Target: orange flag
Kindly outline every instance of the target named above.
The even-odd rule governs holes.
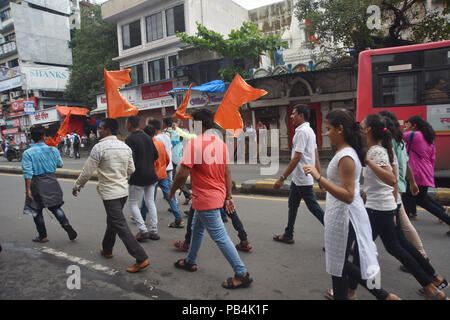
[[[131,71],[131,69],[127,69],[116,71],[108,71],[104,68],[105,85],[105,89],[107,101],[107,114],[109,118],[113,118],[126,117],[134,115],[137,115],[139,111],[138,108],[132,105],[120,94],[119,89],[122,85],[130,83],[131,81],[129,74]]]
[[[173,118],[183,120],[192,119],[192,116],[188,114],[185,113],[187,108],[188,104],[191,94],[191,89],[193,84],[192,83],[189,87],[189,89],[185,97],[179,107],[178,107],[176,112],[173,116]]]
[[[239,110],[239,106],[257,99],[267,94],[266,90],[256,89],[246,83],[238,73],[232,82],[225,95],[214,117],[214,122],[223,128],[234,132],[235,137],[239,136],[243,128],[243,122]]]
[[[52,146],[56,147],[60,142],[61,140],[61,136],[65,136],[69,129],[69,123],[72,111],[70,110],[66,116],[66,117],[60,127],[54,139],[50,137],[46,142],[46,143],[48,146]]]

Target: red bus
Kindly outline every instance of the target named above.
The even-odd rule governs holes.
[[[450,178],[450,89],[449,85],[450,73],[450,40],[445,41],[372,50],[367,50],[360,53],[358,67],[357,102],[356,112],[358,121],[362,121],[368,114],[377,113],[382,110],[388,110],[396,114],[401,124],[413,115],[419,115],[431,124],[436,132],[436,177]]]

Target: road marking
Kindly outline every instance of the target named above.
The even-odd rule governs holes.
[[[254,196],[251,196],[239,195],[233,194],[233,198],[242,198],[247,199],[264,200],[273,201],[288,202],[288,198],[284,198],[280,197],[281,198],[273,197]],[[327,201],[320,200],[316,201],[320,204],[325,204],[326,202]]]
[[[0,173],[0,176],[8,176],[23,177],[23,175],[19,174],[18,174]],[[61,178],[57,178],[58,181],[73,182],[77,179]],[[90,180],[86,183],[89,184],[96,184],[99,182],[97,181],[92,181]]]
[[[73,256],[70,255],[64,252],[60,251],[50,248],[43,246],[45,247],[39,248],[37,248],[37,250],[61,258],[65,259],[77,264],[82,265],[95,270],[96,271],[102,272],[108,275],[112,276],[116,275],[119,271],[96,263],[79,257]]]

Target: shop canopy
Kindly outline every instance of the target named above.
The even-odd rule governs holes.
[[[89,109],[85,108],[78,107],[60,106],[56,106],[56,108],[58,112],[61,116],[67,116],[70,110],[71,111],[71,115],[86,116],[88,112],[89,114]]]
[[[210,93],[219,92],[225,92],[226,90],[225,84],[223,81],[219,80],[216,80],[203,84],[199,86],[192,87],[191,90],[205,92],[212,92]],[[168,92],[173,98],[175,93],[180,92],[185,92],[189,90],[189,88],[175,88]]]

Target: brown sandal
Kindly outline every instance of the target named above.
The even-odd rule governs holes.
[[[179,269],[183,269],[187,271],[193,272],[197,271],[197,266],[198,265],[194,264],[187,263],[185,259],[180,259],[174,263],[175,267]],[[184,264],[181,264],[182,263]]]
[[[273,238],[274,241],[281,242],[289,244],[293,244],[295,241],[293,238],[289,238],[284,236],[285,235],[274,235]]]
[[[235,274],[234,278],[242,282],[238,285],[235,285],[233,282],[231,277],[227,279],[223,284],[222,282],[222,287],[226,288],[227,289],[232,289],[245,288],[249,287],[253,280],[250,276],[248,272],[244,275],[240,275],[240,276]]]

